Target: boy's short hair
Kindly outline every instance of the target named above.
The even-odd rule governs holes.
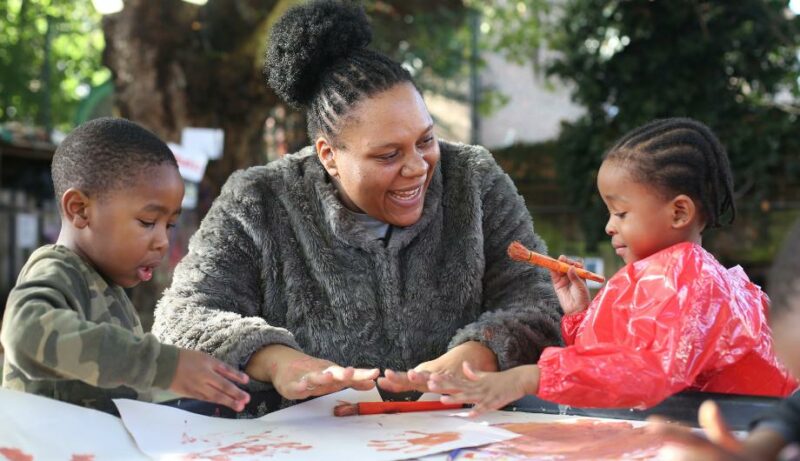
[[[56,150],[52,162],[51,170],[57,203],[68,188],[77,188],[89,196],[100,196],[106,192],[132,185],[141,171],[149,167],[157,166],[165,162],[177,167],[177,162],[172,152],[163,141],[150,131],[139,125],[126,119],[106,117],[92,120],[77,127],[62,141]]]

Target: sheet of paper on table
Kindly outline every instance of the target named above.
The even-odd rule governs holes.
[[[30,394],[0,388],[0,459],[17,460],[67,460],[82,461],[111,459],[116,460],[145,460],[149,459],[139,450],[119,419],[106,413]]]
[[[329,461],[366,459],[378,461],[413,458],[464,447],[481,445],[517,437],[514,433],[454,416],[447,412],[409,413],[402,414],[338,417],[333,416],[333,408],[341,402],[377,401],[381,398],[375,390],[363,392],[346,390],[318,398],[253,420],[233,420],[207,417],[164,406],[129,400],[115,400],[125,425],[142,451],[156,459],[217,459],[240,460],[269,458],[275,460],[325,459]]]

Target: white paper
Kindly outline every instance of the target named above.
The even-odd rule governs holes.
[[[115,400],[125,425],[136,441],[141,450],[156,459],[208,459],[224,457],[230,460],[264,459],[279,460],[312,460],[317,459],[349,461],[365,459],[380,461],[412,458],[455,449],[506,440],[518,436],[511,432],[451,416],[445,411],[435,412],[343,417],[333,417],[333,408],[340,402],[374,401],[379,399],[377,391],[363,392],[347,390],[322,397],[252,420],[228,420],[197,415],[173,408],[129,400]]]
[[[148,459],[136,446],[133,440],[124,427],[120,419],[105,413],[34,395],[0,388],[0,459],[67,460],[111,460],[144,460]]]
[[[204,152],[188,149],[181,145],[168,142],[168,146],[173,153],[178,164],[180,174],[185,180],[199,183],[202,179],[208,162],[208,158]]]
[[[186,149],[201,153],[211,160],[220,158],[223,152],[224,142],[224,131],[221,129],[208,128],[186,127],[182,131],[181,145]]]
[[[16,216],[16,247],[20,249],[30,249],[35,248],[39,245],[38,224],[38,220],[37,215],[30,213],[18,213]]]

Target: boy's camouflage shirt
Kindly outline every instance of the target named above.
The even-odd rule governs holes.
[[[61,245],[47,245],[35,251],[22,269],[15,287],[10,293],[4,315],[0,335],[5,354],[2,372],[2,387],[37,394],[116,414],[116,409],[111,399],[122,398],[150,400],[152,387],[165,389],[170,385],[177,366],[178,350],[173,346],[163,345],[151,334],[145,334],[132,304],[122,288],[105,280],[98,272],[72,251]]]

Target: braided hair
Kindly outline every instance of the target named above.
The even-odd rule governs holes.
[[[642,183],[654,185],[666,194],[686,194],[698,203],[705,218],[707,227],[716,227],[732,223],[736,215],[734,200],[732,173],[726,151],[712,131],[704,124],[688,118],[671,118],[653,121],[626,134],[604,155],[604,160],[624,161],[635,180]],[[722,222],[727,213],[728,219]]]
[[[398,63],[384,55],[366,48],[373,36],[364,10],[354,3],[330,0],[323,0],[291,8],[274,26],[269,40],[264,70],[267,82],[282,99],[293,107],[306,109],[308,132],[312,140],[321,133],[333,142],[352,108],[360,101],[403,82],[413,83],[411,75]]]

